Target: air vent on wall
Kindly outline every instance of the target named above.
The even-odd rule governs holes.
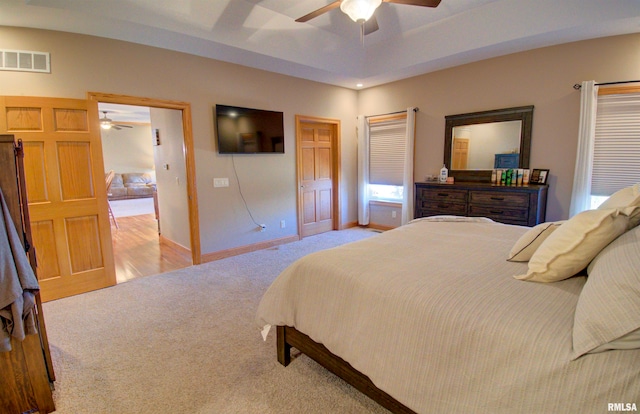
[[[45,52],[26,51],[18,50],[0,50],[0,70],[16,71],[37,72],[50,73],[50,54]]]

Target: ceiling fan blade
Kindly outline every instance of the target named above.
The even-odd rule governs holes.
[[[440,4],[441,0],[383,0],[384,2],[409,5],[427,7],[436,7]]]
[[[121,128],[133,128],[133,126],[127,125],[117,124],[119,125],[113,125]]]
[[[341,2],[341,0],[337,0],[329,4],[310,13],[295,20],[297,22],[306,22],[327,12],[336,8],[340,6]]]
[[[364,22],[364,35],[367,35],[374,32],[378,30],[379,28],[376,17],[372,16],[370,19]]]

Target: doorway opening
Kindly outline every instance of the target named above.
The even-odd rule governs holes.
[[[90,93],[89,98],[97,102],[102,124],[109,120],[111,127],[101,131],[105,172],[114,171],[115,176],[108,192],[111,215],[111,230],[117,283],[135,278],[166,272],[200,263],[200,252],[196,196],[193,173],[193,150],[189,104],[117,95]]]

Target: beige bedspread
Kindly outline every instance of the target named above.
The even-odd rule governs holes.
[[[371,238],[312,254],[295,262],[279,276],[265,294],[258,309],[257,320],[260,327],[268,324],[293,326],[344,359],[371,379],[374,384],[410,408],[421,413],[607,413],[609,403],[640,403],[640,350],[613,351],[584,356],[571,362],[573,316],[578,296],[585,281],[585,277],[575,277],[561,282],[546,284],[516,280],[512,276],[526,272],[526,263],[512,263],[505,260],[512,245],[528,228],[488,222],[441,222],[422,219]]]

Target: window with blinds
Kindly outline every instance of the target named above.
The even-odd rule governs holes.
[[[597,107],[591,190],[592,197],[607,197],[621,189],[640,182],[640,87],[633,92],[617,93],[609,91],[599,95]]]
[[[371,184],[394,185],[403,186],[404,162],[405,152],[406,118],[381,121],[370,121],[370,174],[369,181]]]
[[[406,114],[388,118],[370,118],[369,123],[369,141],[370,145],[369,160],[369,183],[371,199],[386,200],[401,200],[403,193],[403,181],[406,146]]]

